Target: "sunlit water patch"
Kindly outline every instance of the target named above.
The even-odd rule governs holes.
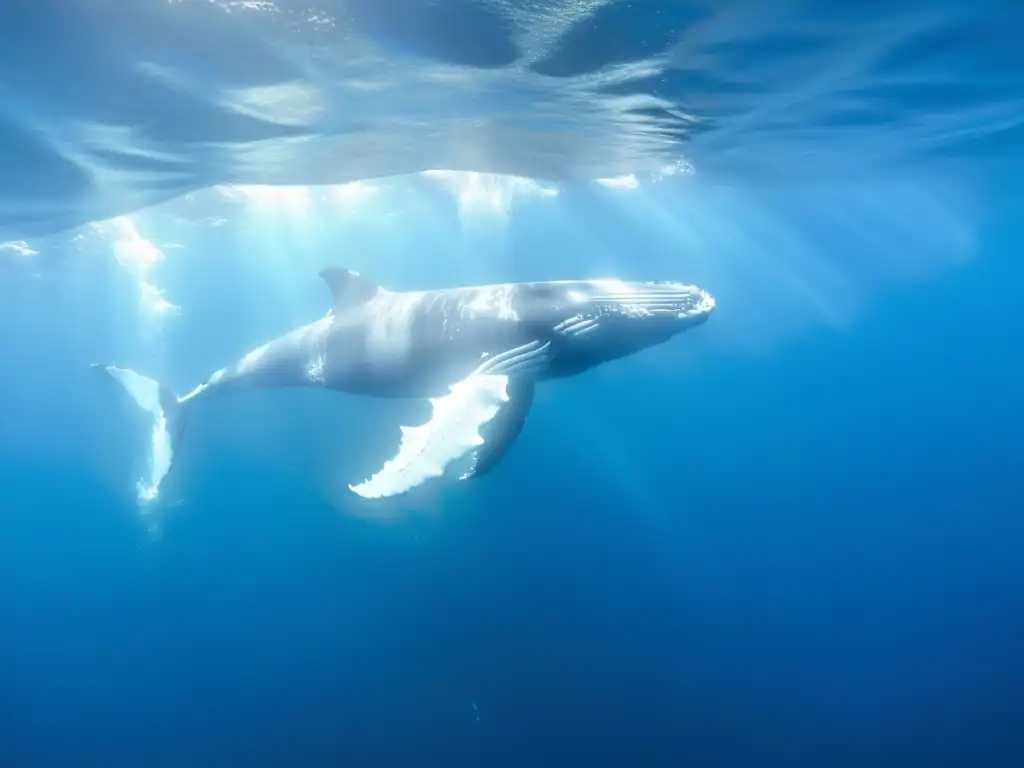
[[[219,232],[233,248],[249,252],[246,267],[293,282],[313,283],[317,268],[343,264],[386,283],[399,274],[396,286],[405,289],[466,283],[621,275],[641,279],[685,280],[711,286],[724,307],[710,331],[718,348],[763,353],[794,334],[819,325],[844,330],[874,298],[904,283],[971,260],[978,248],[979,204],[972,190],[940,175],[894,176],[782,188],[769,195],[732,185],[703,185],[689,173],[665,173],[600,179],[583,188],[473,172],[430,171],[419,176],[321,186],[222,185],[186,195],[136,214],[90,224],[69,232],[1,244],[0,252],[19,265],[43,264],[58,270],[69,256],[111,258],[137,283],[139,334],[149,342],[188,307],[187,297],[170,295],[161,282],[162,271],[179,272],[195,259],[209,257],[208,237]],[[452,226],[447,243],[433,244],[417,233],[446,221]],[[559,255],[541,264],[520,243],[544,241]],[[535,231],[552,217],[563,219],[556,230]],[[309,315],[297,307],[296,322]]]

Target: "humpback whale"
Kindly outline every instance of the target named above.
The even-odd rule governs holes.
[[[327,314],[252,350],[180,398],[155,380],[127,368],[110,365],[93,365],[111,376],[152,419],[147,476],[138,482],[139,501],[155,501],[177,452],[194,406],[228,393],[254,388],[304,386],[383,398],[429,398],[434,412],[424,425],[403,428],[398,453],[370,478],[348,488],[367,499],[399,495],[458,466],[459,479],[478,478],[493,470],[523,429],[538,382],[575,375],[663,342],[709,319],[716,301],[701,288],[672,282],[626,282],[619,280],[577,280],[514,283],[420,291],[392,291],[351,270],[335,267],[319,272],[334,300]]]

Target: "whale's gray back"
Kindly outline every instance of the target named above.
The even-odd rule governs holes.
[[[388,397],[417,397],[443,395],[450,385],[468,375],[477,367],[484,355],[517,346],[530,338],[529,322],[525,324],[515,308],[516,296],[522,289],[521,285],[510,284],[432,291],[402,292],[380,291],[371,301],[336,314],[328,339],[328,359],[327,384],[334,388]]]
[[[627,283],[615,280],[583,280],[503,284],[414,292],[394,292],[376,288],[370,299],[336,306],[334,320],[327,335],[326,386],[383,397],[432,397],[446,394],[449,386],[471,374],[487,355],[497,354],[533,341],[548,342],[550,362],[540,379],[570,376],[661,342],[705,320],[714,302],[700,289],[675,283]]]

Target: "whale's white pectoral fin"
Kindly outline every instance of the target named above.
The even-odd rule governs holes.
[[[433,415],[427,423],[417,427],[402,427],[402,441],[397,455],[385,464],[381,470],[363,483],[348,487],[364,498],[378,498],[402,494],[430,479],[443,475],[449,465],[464,456],[483,442],[479,431],[481,426],[494,417],[503,403],[507,401],[507,375],[474,375],[452,386],[450,395],[431,400]]]
[[[533,402],[535,387],[532,380],[511,380],[506,389],[508,399],[493,418],[481,427],[483,442],[471,452],[470,464],[467,470],[461,475],[460,479],[480,478],[487,474],[499,463],[521,432]]]
[[[429,422],[417,427],[402,427],[402,440],[397,455],[383,466],[381,470],[362,483],[348,487],[363,498],[381,498],[402,494],[431,479],[442,476],[453,463],[474,452],[471,468],[463,477],[478,476],[494,466],[517,435],[532,401],[532,377],[549,363],[548,344],[534,342],[487,359],[471,376],[450,386],[450,395],[430,400],[434,412]],[[509,397],[522,391],[530,392],[527,398]],[[497,430],[481,430],[493,420]]]

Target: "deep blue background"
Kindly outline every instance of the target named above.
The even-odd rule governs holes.
[[[716,352],[713,323],[654,351],[542,391],[521,441],[493,477],[442,492],[433,511],[382,524],[332,509],[324,477],[336,459],[345,482],[381,463],[397,440],[397,416],[330,393],[257,393],[194,413],[162,539],[150,542],[132,504],[130,480],[145,438],[143,417],[84,365],[95,358],[137,364],[148,352],[133,330],[135,284],[112,260],[80,259],[36,280],[13,271],[0,306],[5,406],[0,448],[0,765],[238,765],[1016,765],[1023,755],[1022,496],[1018,483],[1023,326],[1017,322],[1021,204],[994,186],[975,261],[882,293],[842,331],[811,325],[758,356]],[[296,257],[277,242],[253,253],[267,226],[249,222],[198,236],[160,272],[170,293],[185,305],[166,330],[163,361],[147,368],[180,390],[270,334],[320,313],[327,299],[313,264],[360,261],[328,237]],[[672,253],[658,228],[627,216],[612,222],[606,193],[578,192],[515,207],[489,271],[499,277],[551,277],[555,255],[584,262],[596,255],[559,253],[569,210],[578,228],[588,209],[640,245],[622,273],[650,271],[641,254]],[[468,237],[487,240],[486,228],[460,234],[451,201],[439,192],[433,227],[413,228],[438,246],[403,272],[392,265],[409,251],[403,235],[379,234],[378,268],[397,287],[457,281],[459,259],[440,256]],[[725,295],[713,322],[747,312]]]
[[[613,2],[577,26],[530,70],[558,81],[666,52],[682,39],[696,48],[663,73],[601,92],[658,96],[699,124],[685,124],[698,175],[629,190],[569,187],[555,200],[518,196],[510,213],[460,211],[453,194],[419,177],[400,181],[366,216],[339,208],[326,217],[231,211],[224,227],[157,214],[138,216],[145,237],[180,244],[150,276],[183,311],[160,327],[138,314],[138,282],[100,246],[45,246],[35,261],[0,253],[0,768],[239,766],[900,766],[1024,766],[1024,494],[1019,488],[1024,370],[1022,192],[1020,170],[1021,14],[1012,3],[978,1],[960,10],[904,3],[732,3],[712,25],[706,3]],[[142,414],[87,367],[94,361],[134,366],[183,392],[249,348],[325,312],[328,298],[315,273],[325,265],[351,266],[394,288],[594,276],[694,281],[720,300],[712,322],[660,348],[541,390],[524,435],[492,476],[439,492],[395,521],[366,520],[338,489],[381,465],[416,412],[324,392],[250,393],[195,412],[172,483],[162,537],[149,536],[131,497],[147,427]],[[288,49],[256,44],[245,27],[203,1],[175,10],[126,1],[77,6],[41,1],[0,13],[0,126],[5,225],[70,224],[234,176],[219,143],[292,135],[297,131],[210,106],[198,86],[272,83],[300,76]],[[351,1],[346,5],[367,36],[407,67],[425,59],[484,70],[506,66],[519,55],[512,29],[482,2]],[[177,159],[106,152],[135,169],[173,171],[155,191],[105,189],[62,152],[66,116],[134,129]],[[585,134],[581,125],[486,89],[466,112],[471,122],[492,100],[501,117],[536,129],[544,115]],[[179,67],[197,93],[154,85],[126,63],[133,57]],[[341,96],[330,130],[381,128]],[[329,49],[347,44],[342,27],[320,38]]]

